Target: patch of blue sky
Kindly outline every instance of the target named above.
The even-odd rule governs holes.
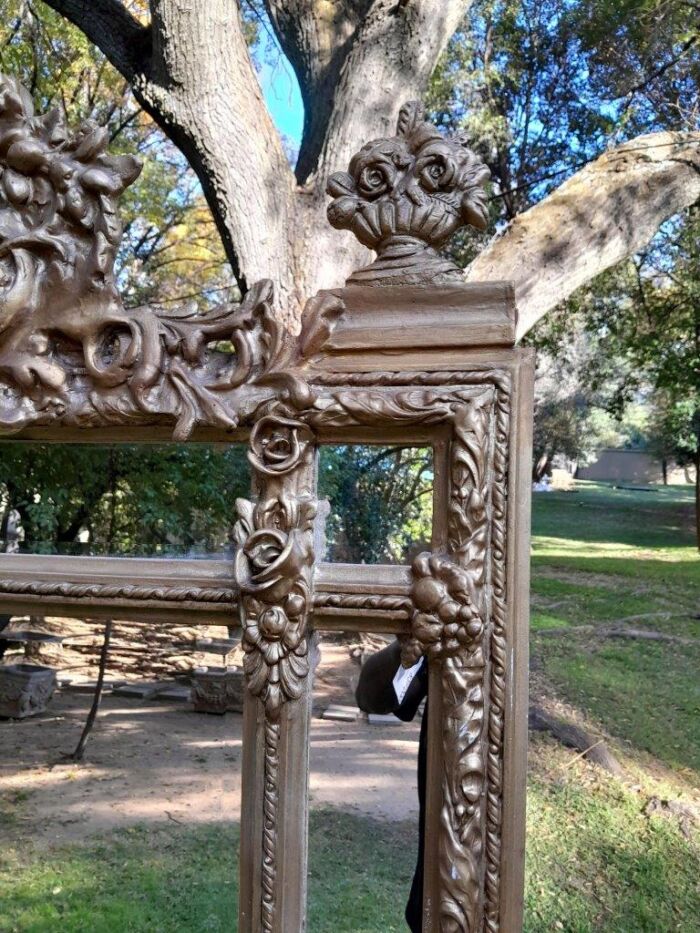
[[[297,78],[289,62],[283,53],[268,23],[262,22],[257,42],[251,51],[266,104],[275,124],[283,139],[290,161],[295,161],[301,141],[304,117],[303,103]]]

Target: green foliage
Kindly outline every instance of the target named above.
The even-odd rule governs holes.
[[[27,549],[42,552],[76,552],[130,554],[181,553],[220,550],[230,545],[235,517],[235,498],[250,494],[250,472],[244,448],[240,445],[210,447],[206,445],[62,445],[48,446],[3,442],[0,448],[0,537],[8,538],[6,526],[12,510],[18,511]],[[431,532],[432,500],[432,451],[422,448],[350,446],[322,448],[318,494],[332,501],[327,531],[332,559],[362,562],[401,561],[418,545],[427,546]]]
[[[431,535],[432,501],[432,451],[426,448],[378,447],[363,445],[345,445],[322,448],[319,475],[319,497],[330,500],[331,510],[327,525],[330,559],[357,563],[402,562],[413,545],[421,543],[427,546]]]
[[[562,319],[566,317],[568,326],[575,322],[593,349],[578,376],[584,386],[597,393],[606,407],[619,418],[640,395],[646,396],[650,416],[646,428],[648,447],[658,456],[685,465],[700,464],[700,211],[694,207],[664,227],[646,250],[602,276],[591,286],[581,290],[556,314],[554,322],[544,323],[539,332],[551,351],[562,345]]]
[[[500,227],[541,199],[607,146],[649,131],[697,129],[700,124],[697,89],[700,78],[700,36],[696,4],[676,0],[476,0],[434,74],[428,103],[438,122],[451,129],[464,131],[491,167],[493,182],[491,218]],[[681,458],[688,433],[700,433],[700,416],[695,415],[700,382],[698,224],[696,211],[668,225],[646,251],[593,282],[544,321],[528,341],[563,362],[573,338],[590,344],[591,352],[580,357],[572,375],[579,381],[575,391],[548,393],[536,410],[536,432],[542,457],[546,451],[579,457],[596,441],[592,412],[600,406],[623,418],[626,405],[637,399],[641,388],[665,391]],[[485,236],[468,231],[453,247],[456,260],[466,266],[483,245]],[[669,421],[662,432],[668,441]]]
[[[440,124],[465,131],[490,165],[494,181],[494,217],[507,221],[546,195],[583,164],[601,153],[607,144],[655,129],[694,129],[698,124],[697,87],[700,70],[699,32],[692,4],[677,0],[570,0],[475,0],[432,77],[429,106]]]
[[[700,432],[700,409],[698,405],[697,397],[690,396],[681,398],[677,397],[677,392],[661,392],[655,394],[648,429],[648,449],[664,463],[671,460],[682,466],[693,465],[697,467],[697,462]]]
[[[536,403],[533,436],[533,480],[538,481],[545,475],[555,455],[561,455],[575,462],[583,459],[595,444],[595,434],[590,430],[588,404],[586,399],[579,393],[564,397],[546,397]]]
[[[239,446],[213,447],[202,445],[134,446],[32,445],[4,442],[0,447],[0,486],[6,518],[12,508],[20,513],[27,549],[46,552],[88,551],[94,553],[139,554],[219,550],[228,546],[235,517],[235,497],[249,495],[250,475],[244,449]],[[78,544],[80,532],[90,537],[85,548]]]

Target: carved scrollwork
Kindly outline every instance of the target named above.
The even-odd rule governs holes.
[[[488,407],[491,403],[492,389],[482,381],[472,387],[445,391],[443,387],[427,388],[403,388],[388,392],[379,388],[337,389],[325,397],[317,399],[312,410],[306,413],[307,420],[316,428],[342,427],[352,425],[374,427],[389,423],[438,424],[452,421],[454,412],[462,404],[469,405],[475,400],[475,404]]]
[[[58,109],[36,117],[30,94],[12,78],[0,76],[0,383],[0,432],[11,433],[33,424],[62,423],[81,426],[167,419],[175,422],[174,439],[184,440],[198,424],[230,429],[254,411],[264,397],[283,392],[292,404],[309,404],[308,387],[287,371],[293,344],[272,313],[272,284],[266,280],[253,285],[239,306],[228,306],[205,314],[124,307],[115,285],[114,262],[122,231],[117,209],[117,197],[137,178],[141,167],[136,158],[107,154],[108,130],[88,124],[71,133]]]
[[[379,253],[372,266],[354,272],[347,282],[374,285],[421,284],[460,280],[459,271],[453,262],[442,257],[437,252],[459,228],[468,224],[483,230],[487,226],[488,212],[485,185],[490,176],[489,168],[469,149],[463,136],[445,137],[432,125],[424,121],[421,103],[413,101],[404,105],[399,114],[396,136],[369,141],[351,159],[348,172],[339,172],[330,176],[327,191],[334,199],[328,207],[328,219],[334,227],[351,230],[361,243]]]

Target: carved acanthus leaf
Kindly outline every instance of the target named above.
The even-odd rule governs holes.
[[[315,427],[339,427],[353,425],[374,426],[389,422],[397,423],[432,424],[443,423],[451,420],[455,409],[463,404],[468,405],[476,398],[483,398],[482,404],[488,404],[492,394],[489,386],[485,387],[483,382],[471,388],[462,388],[447,392],[442,388],[410,388],[389,391],[373,388],[341,389],[316,399],[313,410],[306,414],[307,420]]]
[[[115,284],[114,263],[122,232],[116,199],[137,176],[141,165],[132,157],[107,154],[107,130],[88,124],[70,134],[59,111],[35,116],[30,94],[12,78],[0,76],[0,384],[0,433],[14,433],[28,425],[58,422],[81,426],[160,420],[175,421],[174,439],[184,440],[198,424],[231,429],[255,410],[261,400],[283,392],[292,405],[303,406],[311,402],[307,385],[288,371],[294,343],[272,314],[272,284],[266,280],[253,285],[239,306],[228,306],[205,314],[124,307]]]

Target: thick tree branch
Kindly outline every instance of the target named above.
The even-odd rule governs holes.
[[[281,305],[296,308],[300,303],[294,284],[291,244],[294,181],[280,139],[267,110],[248,50],[238,4],[229,0],[151,0],[151,24],[147,29],[136,22],[117,0],[100,0],[96,4],[74,0],[47,0],[51,6],[71,19],[105,54],[130,82],[137,100],[185,155],[200,180],[235,274],[243,290],[254,281],[267,277],[276,278]],[[133,41],[139,54],[126,55]]]
[[[474,260],[465,274],[468,281],[509,279],[514,281],[519,315],[518,332],[521,337],[543,316],[582,285],[646,245],[663,222],[700,199],[700,132],[679,133],[661,132],[639,137],[605,154],[581,170],[541,202],[522,214]]]
[[[372,0],[347,0],[343,3],[329,3],[323,0],[265,0],[266,8],[283,51],[290,61],[297,75],[304,104],[304,128],[296,170],[296,177],[302,184],[315,170],[333,105],[335,93],[343,66],[357,34],[358,27],[372,4]]]
[[[144,59],[148,57],[151,44],[150,27],[144,26],[128,12],[119,0],[45,0],[49,6],[65,17],[85,33],[88,39],[100,48],[107,58],[128,81],[132,80],[136,72],[144,68]]]

